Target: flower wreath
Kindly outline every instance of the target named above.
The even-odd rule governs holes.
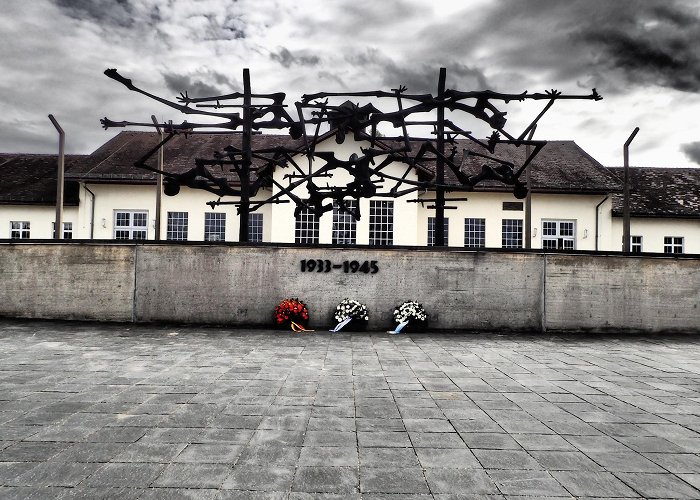
[[[393,312],[394,321],[399,324],[409,320],[426,321],[427,319],[427,314],[423,306],[416,301],[406,301],[397,307]]]
[[[297,298],[286,298],[275,308],[274,315],[275,322],[278,326],[289,325],[293,331],[307,331],[304,326],[308,322],[309,316],[309,312],[305,303]]]
[[[353,299],[345,298],[336,306],[334,317],[336,321],[341,322],[348,318],[368,321],[368,311],[365,305]]]
[[[353,323],[353,327],[360,325],[360,329],[367,325],[368,315],[367,307],[356,300],[347,298],[344,298],[336,307],[334,317],[338,324],[329,331],[334,332],[338,332],[343,329],[346,325],[354,320],[360,321],[360,323]]]

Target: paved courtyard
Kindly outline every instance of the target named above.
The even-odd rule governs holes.
[[[293,333],[218,328],[16,321],[0,321],[0,498],[237,499],[306,499],[625,498],[700,498],[700,339],[692,336],[527,336],[484,334],[420,335]]]

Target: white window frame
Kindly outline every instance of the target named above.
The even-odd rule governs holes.
[[[319,217],[312,211],[306,208],[300,209],[295,218],[295,244],[319,244]]]
[[[226,213],[220,212],[205,212],[204,217],[204,241],[225,241]]]
[[[351,213],[345,211],[341,211],[338,203],[334,199],[333,206],[332,245],[356,245],[356,232],[357,222]],[[357,211],[358,200],[350,199],[342,202],[352,211]]]
[[[122,240],[144,240],[148,239],[148,211],[142,210],[120,210],[114,210],[113,239]],[[119,224],[120,215],[127,215],[126,220],[127,224]],[[118,237],[118,233],[122,233],[122,237]]]
[[[664,253],[669,254],[680,254],[684,253],[684,237],[678,236],[664,236]]]
[[[464,247],[469,248],[484,248],[486,244],[485,234],[486,218],[464,218]]]
[[[394,204],[393,200],[370,200],[369,233],[369,245],[380,246],[389,246],[393,245],[394,211]]]
[[[630,249],[631,253],[642,253],[643,251],[643,237],[638,235],[632,235],[634,236],[630,236]]]
[[[541,224],[541,248],[547,250],[576,250],[576,220],[542,219]]]
[[[523,219],[502,219],[502,248],[523,248]]]
[[[10,221],[10,239],[29,239],[31,234],[30,229],[30,221]]]
[[[62,239],[72,239],[73,233],[72,222],[64,222],[62,223],[63,227],[63,232]],[[55,222],[51,222],[51,231],[52,237],[55,237]]]
[[[249,213],[248,226],[248,242],[263,242],[263,237],[264,219],[262,213]]]
[[[188,241],[188,218],[189,220],[188,212],[174,211],[167,211],[167,226],[166,239],[169,241]]]
[[[427,243],[427,246],[435,246],[435,225],[436,217],[428,217]],[[448,246],[449,242],[449,218],[445,216],[444,223],[445,246]]]

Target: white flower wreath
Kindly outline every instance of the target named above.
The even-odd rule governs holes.
[[[341,322],[347,318],[358,319],[368,321],[368,314],[367,307],[356,300],[347,298],[344,298],[336,307],[334,317],[336,321]]]
[[[427,321],[427,314],[423,306],[416,301],[406,301],[396,308],[393,312],[394,321],[399,324],[411,319],[414,319],[420,321]]]

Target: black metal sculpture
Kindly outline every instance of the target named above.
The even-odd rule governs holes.
[[[236,204],[240,219],[239,241],[248,241],[248,214],[269,203],[295,202],[297,211],[308,210],[319,216],[333,209],[333,203],[356,219],[360,219],[359,203],[352,204],[347,201],[375,197],[399,197],[418,190],[435,190],[435,244],[444,245],[445,192],[471,191],[482,180],[496,180],[511,186],[516,198],[524,198],[529,187],[519,178],[547,142],[527,138],[538,122],[558,99],[602,99],[595,89],[588,95],[565,95],[555,90],[539,93],[504,94],[487,90],[465,92],[445,88],[446,69],[441,68],[437,94],[407,94],[404,86],[389,91],[307,94],[294,104],[299,118],[293,119],[285,108],[285,93],[252,94],[248,68],[243,71],[244,92],[210,97],[190,97],[186,91],[180,94],[176,102],[164,99],[140,89],[113,69],[106,70],[105,74],[130,89],[186,114],[220,118],[219,123],[171,122],[162,124],[101,120],[103,128],[135,126],[161,127],[168,135],[134,164],[138,167],[163,175],[165,179],[164,194],[176,195],[182,186],[207,190],[219,197],[208,205]],[[221,152],[213,152],[210,159],[195,158],[193,168],[183,173],[170,172],[148,165],[148,160],[166,143],[178,134],[197,134],[212,129],[242,135],[241,148],[230,146]],[[520,134],[511,134],[505,129],[506,115],[493,102],[542,100],[547,102],[542,110]],[[348,132],[370,144],[346,160],[338,159],[333,152],[315,151],[322,129],[326,125],[335,132],[336,142],[343,143]],[[270,129],[287,130],[292,138],[302,140],[301,148],[252,149],[251,135]],[[468,176],[454,161],[459,136],[487,150],[488,154],[465,148],[462,155],[483,158],[484,163],[480,174]],[[445,112],[465,114],[490,126],[494,131],[486,140],[480,140],[445,117]],[[496,148],[499,143],[528,147],[530,152],[520,166],[497,157]],[[340,105],[328,104],[331,97],[366,98],[383,105],[388,98],[396,102],[394,111],[382,112],[371,102],[361,105],[348,100]],[[339,169],[346,171],[353,179],[344,186],[319,186],[319,179],[332,176]],[[411,138],[407,129],[417,125],[432,125],[435,140]],[[379,137],[377,125],[387,123],[401,130],[401,137],[394,139]],[[436,166],[424,168],[435,173],[430,179],[416,180],[407,178],[412,169],[432,164]],[[285,176],[289,184],[284,185],[274,179],[272,173],[277,167],[290,167],[294,173]],[[263,186],[275,185],[279,192],[261,201],[251,202]],[[406,164],[406,169],[402,176],[391,175],[384,170],[391,164]],[[435,120],[411,121],[410,116],[419,113],[436,113]],[[293,192],[300,186],[306,187],[309,197],[302,198]],[[445,167],[450,170],[458,183],[445,182]],[[220,111],[231,107],[242,108],[242,114]],[[225,168],[237,175],[235,181],[223,173]],[[238,201],[223,201],[226,196],[237,197]],[[299,164],[305,157],[308,164],[306,170]],[[314,160],[323,162],[320,167],[312,168]],[[445,153],[445,145],[451,145],[450,154]],[[382,189],[385,182],[391,184],[390,189]]]

